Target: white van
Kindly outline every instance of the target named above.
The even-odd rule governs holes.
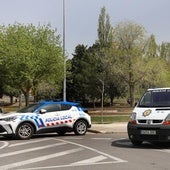
[[[135,107],[129,121],[127,126],[128,134],[129,138],[133,145],[138,145],[142,144],[143,141],[156,142],[170,142],[170,88],[156,88],[154,89],[148,89],[144,94]]]

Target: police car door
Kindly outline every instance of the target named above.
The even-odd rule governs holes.
[[[46,128],[55,128],[59,126],[59,122],[60,118],[59,115],[61,110],[61,106],[60,104],[52,103],[47,105],[46,105],[41,108],[42,111],[42,108],[45,112],[46,113],[41,113],[41,115],[42,121],[43,121]]]

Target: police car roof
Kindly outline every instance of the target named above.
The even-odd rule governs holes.
[[[63,104],[67,105],[68,104],[69,105],[76,106],[81,104],[77,102],[61,101],[50,100],[46,100],[44,101],[39,101],[39,103],[45,103],[43,104],[48,103],[54,103]]]

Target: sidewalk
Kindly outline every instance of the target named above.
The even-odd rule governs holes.
[[[96,133],[118,133],[122,132],[126,133],[127,131],[127,122],[122,122],[120,123],[104,124],[92,124],[92,127],[89,129],[88,130],[89,132]]]

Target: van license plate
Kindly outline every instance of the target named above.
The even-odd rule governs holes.
[[[141,133],[143,135],[156,135],[156,130],[141,130],[140,134]]]

